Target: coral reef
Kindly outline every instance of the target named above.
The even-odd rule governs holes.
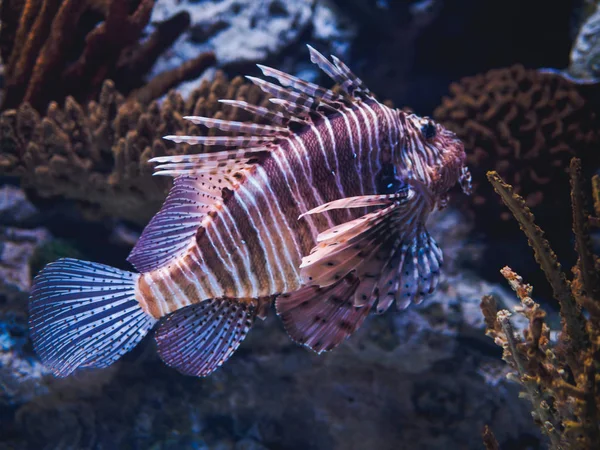
[[[532,403],[534,420],[549,440],[551,449],[595,449],[600,439],[600,259],[593,254],[590,236],[590,223],[585,200],[585,191],[580,160],[573,158],[570,165],[571,195],[575,241],[578,259],[569,282],[542,231],[533,222],[533,216],[522,198],[494,172],[489,173],[490,181],[519,223],[535,253],[536,259],[552,287],[560,308],[562,328],[556,341],[552,339],[550,329],[545,321],[546,313],[531,297],[533,287],[524,283],[523,279],[507,266],[501,272],[518,296],[522,304],[514,311],[528,319],[529,326],[522,336],[515,333],[509,310],[498,311],[493,295],[483,297],[481,307],[486,323],[488,335],[504,350],[503,357],[511,369],[510,378],[518,382],[524,390],[523,396]]]
[[[42,197],[59,196],[76,200],[90,216],[107,215],[123,218],[141,224],[146,223],[159,208],[168,189],[170,180],[153,178],[149,158],[173,153],[202,152],[203,146],[177,146],[161,138],[168,134],[200,134],[214,131],[198,127],[182,118],[187,115],[198,115],[230,120],[252,120],[251,114],[218,102],[218,99],[239,99],[260,105],[266,99],[261,90],[238,77],[229,82],[222,73],[217,73],[213,81],[206,81],[185,100],[172,90],[161,105],[154,101],[147,106],[135,99],[126,101],[109,80],[105,82],[98,100],[81,105],[68,96],[62,109],[55,101],[49,105],[46,116],[42,118],[30,105],[24,104],[17,109],[5,111],[0,115],[0,174],[19,176],[25,188],[34,189]]]
[[[550,198],[555,208],[554,215],[568,208],[568,197],[559,187],[566,178],[566,168],[571,157],[576,156],[583,158],[587,168],[598,167],[600,160],[600,123],[594,109],[571,83],[556,75],[544,74],[517,65],[509,68],[492,70],[484,74],[465,78],[450,86],[451,96],[444,98],[442,104],[434,111],[434,117],[450,129],[456,132],[465,144],[468,155],[468,163],[473,175],[474,192],[472,203],[481,218],[496,220],[499,216],[506,220],[511,216],[499,208],[500,202],[485,179],[486,170],[495,170],[523,197],[529,207],[533,207]]]
[[[113,79],[121,92],[125,94],[144,86],[144,76],[161,53],[173,43],[189,24],[189,16],[183,11],[158,25],[154,34],[142,44],[138,43],[151,16],[155,0],[3,0],[0,11],[0,20],[3,24],[0,33],[0,53],[6,63],[4,93],[0,109],[15,108],[26,102],[41,113],[51,100],[62,102],[69,95],[81,102],[87,102],[97,96],[105,79]],[[206,53],[195,57],[180,67],[162,75],[148,87],[153,95],[143,90],[134,94],[142,100],[155,98],[163,94],[170,88],[184,80],[197,77],[209,66],[214,63],[214,54]]]

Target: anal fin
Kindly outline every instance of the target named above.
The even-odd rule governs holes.
[[[257,301],[243,302],[238,299],[212,299],[180,309],[166,317],[160,325],[155,334],[159,356],[168,365],[187,375],[198,376],[208,376],[229,359],[245,338],[255,319],[259,306]]]
[[[372,302],[360,307],[354,306],[352,299],[359,284],[358,278],[352,276],[348,276],[327,287],[307,286],[292,293],[280,295],[276,302],[277,313],[281,318],[288,334],[294,341],[310,348],[318,353],[331,350],[339,345],[359,328],[370,312]]]

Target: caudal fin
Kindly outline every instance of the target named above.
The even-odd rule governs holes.
[[[217,369],[234,353],[246,336],[254,321],[259,311],[258,302],[245,303],[237,299],[213,299],[189,306],[174,312],[167,317],[155,333],[159,355],[166,364],[187,375],[202,376],[207,376]]]
[[[135,297],[135,284],[139,275],[100,264],[72,259],[62,259],[46,266],[34,280],[29,303],[31,337],[36,351],[44,364],[60,377],[64,377],[81,367],[104,367],[111,364],[139,343],[157,321],[143,311]]]

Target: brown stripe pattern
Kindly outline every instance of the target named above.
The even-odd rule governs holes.
[[[280,137],[270,155],[262,164],[242,171],[242,181],[220,206],[215,214],[207,217],[194,242],[183,255],[161,268],[141,276],[138,288],[141,302],[154,317],[160,317],[190,304],[213,298],[258,298],[297,290],[301,285],[299,269],[302,258],[315,246],[318,233],[364,214],[364,208],[328,211],[322,214],[305,216],[299,219],[300,215],[322,204],[344,197],[377,194],[376,177],[383,163],[398,160],[401,156],[401,145],[404,140],[400,130],[399,113],[371,99],[343,107],[336,113],[316,119],[299,133]]]

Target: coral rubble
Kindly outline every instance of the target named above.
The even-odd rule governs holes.
[[[473,174],[474,192],[472,203],[481,217],[509,219],[509,213],[499,211],[500,202],[485,179],[486,170],[495,170],[523,197],[529,207],[535,207],[545,199],[551,199],[557,210],[568,208],[568,197],[560,189],[561,181],[566,180],[566,168],[571,157],[580,156],[589,167],[598,167],[600,160],[600,122],[593,108],[573,85],[558,75],[544,74],[517,65],[509,68],[492,70],[484,74],[465,78],[450,86],[451,96],[443,99],[443,103],[435,110],[434,117],[450,129],[456,132],[465,144],[468,155],[468,163]]]
[[[545,321],[546,313],[531,297],[532,287],[507,266],[501,272],[522,302],[515,312],[528,318],[529,326],[522,336],[515,333],[509,310],[499,311],[492,296],[483,297],[481,307],[486,321],[487,333],[504,350],[503,357],[512,369],[510,377],[522,385],[524,396],[532,403],[534,421],[548,437],[551,449],[595,449],[600,440],[600,258],[593,254],[590,237],[590,222],[586,206],[580,160],[573,158],[570,165],[571,196],[576,249],[579,257],[573,272],[573,280],[568,280],[542,232],[533,222],[533,216],[522,199],[495,173],[489,173],[490,181],[518,221],[536,255],[536,259],[546,276],[560,305],[562,328],[555,343],[552,339],[550,329]]]
[[[189,16],[182,12],[159,25],[154,34],[143,43],[139,43],[154,7],[154,0],[5,0],[1,3],[0,20],[3,24],[0,33],[0,54],[6,65],[4,93],[0,109],[15,108],[26,102],[41,113],[52,99],[61,103],[69,95],[81,102],[89,101],[97,96],[105,79],[114,79],[120,92],[125,94],[143,86],[145,74],[163,51],[173,43],[189,24]],[[207,53],[197,56],[182,67],[161,75],[162,79],[154,83],[152,90],[154,99],[183,80],[197,77],[210,65],[214,63],[214,54]]]
[[[18,109],[5,111],[0,114],[0,174],[19,176],[25,188],[33,189],[42,197],[59,196],[76,200],[92,215],[110,215],[143,224],[159,209],[169,186],[167,179],[152,177],[152,168],[148,161],[151,157],[175,153],[175,145],[161,138],[168,134],[198,134],[215,131],[198,127],[182,118],[187,115],[198,115],[231,120],[251,120],[252,116],[242,110],[217,102],[220,98],[244,100],[259,105],[266,99],[258,87],[246,83],[239,77],[229,82],[222,73],[218,73],[212,82],[206,81],[185,100],[172,90],[161,105],[155,100],[147,106],[136,99],[125,100],[111,81],[104,82],[98,101],[92,101],[83,106],[68,96],[62,109],[56,102],[51,102],[44,118],[27,104],[22,104]],[[202,152],[203,146],[178,146],[177,152]]]

